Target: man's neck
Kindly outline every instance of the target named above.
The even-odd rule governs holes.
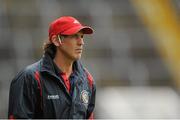
[[[61,71],[64,73],[66,73],[66,74],[69,79],[70,73],[71,75],[72,71],[73,62],[75,62],[67,58],[60,53],[56,53],[54,60],[53,60]]]

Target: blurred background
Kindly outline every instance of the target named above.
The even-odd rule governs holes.
[[[82,61],[92,74],[97,85],[97,90],[95,114],[95,118],[141,119],[151,118],[154,119],[176,119],[180,118],[180,36],[180,26],[179,22],[180,10],[180,0],[0,0],[0,118],[7,118],[8,102],[10,82],[17,73],[26,66],[40,59],[43,53],[42,47],[43,43],[48,37],[48,28],[51,21],[61,16],[68,15],[74,16],[81,22],[94,28],[95,32],[93,35],[85,37],[85,49],[82,57]]]

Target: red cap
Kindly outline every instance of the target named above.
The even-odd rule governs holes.
[[[91,27],[87,26],[83,26],[78,20],[73,17],[69,16],[65,16],[61,17],[57,19],[50,24],[49,31],[49,41],[53,35],[61,34],[62,35],[71,35],[75,34],[81,30],[82,30],[84,34],[91,34],[93,33],[93,29]]]

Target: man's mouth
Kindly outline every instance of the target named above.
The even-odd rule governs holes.
[[[82,48],[78,48],[75,50],[84,50]]]
[[[83,49],[81,48],[75,49],[77,52],[82,52]]]

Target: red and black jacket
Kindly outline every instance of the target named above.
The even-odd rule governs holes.
[[[72,88],[73,90],[72,94],[70,94],[65,83],[63,82],[63,78],[57,75],[53,66],[53,61],[52,57],[48,54],[44,54],[43,58],[39,61],[27,67],[23,70],[15,77],[11,83],[9,97],[9,103],[8,118],[62,118],[66,119],[70,118],[81,119],[86,119],[91,118],[95,105],[95,95],[96,91],[95,84],[92,77],[82,65],[79,61],[75,61],[73,66],[75,67],[74,71],[76,72],[75,76],[76,79],[74,83]]]

